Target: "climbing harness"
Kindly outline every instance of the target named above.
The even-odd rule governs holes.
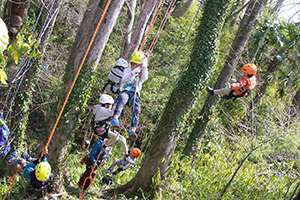
[[[244,88],[240,88],[240,91],[243,93],[239,95],[235,95],[234,93],[235,91],[233,90],[232,89],[228,95],[225,95],[221,97],[222,99],[235,101],[237,98],[244,97],[248,97],[251,92],[251,90],[247,90]]]

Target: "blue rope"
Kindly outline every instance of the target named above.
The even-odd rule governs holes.
[[[31,33],[31,37],[32,36],[36,28],[38,22],[40,18],[46,2],[46,0],[45,0],[43,4],[42,5],[40,12],[34,25],[33,29]],[[8,98],[12,89],[12,85],[11,85],[7,93],[7,95],[2,108],[0,114],[1,119],[3,116],[3,112],[5,107],[8,100]],[[15,74],[14,76],[16,76],[18,73],[23,60],[23,55],[20,61],[20,64],[19,64]],[[29,40],[28,43],[29,45]]]
[[[27,71],[28,70],[31,59],[32,58],[28,58],[27,64],[23,73],[20,81],[17,88],[14,96],[12,100],[8,111],[7,112],[5,119],[5,121],[7,120],[8,116],[13,105],[15,99],[20,87],[25,75],[25,74]],[[44,30],[45,26],[46,25],[51,12],[54,4],[55,2],[55,0],[53,0],[53,1],[50,8],[43,25],[39,34],[37,38],[37,40],[40,39],[41,36]],[[38,19],[39,19],[41,15],[41,11],[38,17]],[[34,27],[34,30],[37,24],[37,21]],[[43,6],[44,8],[44,3]],[[42,12],[42,9],[41,10]],[[33,32],[32,33],[33,35]]]

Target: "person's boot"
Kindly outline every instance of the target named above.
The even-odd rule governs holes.
[[[208,87],[206,89],[211,96],[215,95],[214,94],[214,90],[212,88]]]

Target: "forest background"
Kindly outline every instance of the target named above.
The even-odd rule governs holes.
[[[114,184],[106,191],[101,181],[105,168],[109,166],[114,158],[122,157],[121,148],[117,143],[114,147],[113,156],[100,171],[85,198],[90,199],[110,198],[175,199],[290,199],[298,198],[299,186],[299,138],[298,131],[300,90],[299,85],[299,21],[280,18],[280,11],[285,8],[285,1],[239,1],[213,0],[204,2],[178,0],[159,37],[149,59],[149,79],[145,82],[141,93],[142,109],[137,147],[142,149],[143,154],[132,168],[114,178]],[[20,32],[9,38],[13,50],[8,52],[5,69],[12,91],[8,93],[10,87],[0,87],[3,114],[11,131],[10,137],[12,150],[21,153],[27,151],[36,158],[47,143],[48,139],[84,54],[96,25],[108,1],[104,0],[76,1],[71,0],[50,2],[28,1],[22,2],[2,1],[2,17],[6,23],[15,4],[23,9],[21,20]],[[86,167],[79,164],[89,144],[91,149],[99,138],[95,137],[90,141],[92,131],[93,115],[88,106],[97,104],[103,86],[107,79],[107,75],[119,57],[129,55],[140,46],[148,28],[159,1],[123,1],[111,1],[107,15],[92,47],[48,147],[49,153],[48,158],[55,176],[50,188],[40,193],[32,191],[22,176],[16,176],[16,181],[8,194],[8,199],[31,199],[43,197],[50,193],[67,194],[60,199],[78,199],[81,191],[77,183]],[[252,61],[258,66],[258,84],[249,97],[231,101],[209,96],[205,90],[206,86],[222,87],[231,78],[239,79],[242,75],[241,66]],[[0,199],[7,193],[11,183],[6,181],[17,169],[5,163],[8,156],[0,160],[1,191]],[[169,0],[164,3],[143,50],[148,50],[169,7],[173,1]],[[37,47],[42,56],[30,58],[24,53],[27,42],[32,49]],[[40,20],[36,25],[36,33],[31,34],[42,5],[46,5]],[[129,126],[128,120],[122,133],[126,137]],[[132,48],[128,51],[132,38],[136,39]],[[122,120],[130,109],[126,108],[123,113]],[[45,28],[42,23],[49,18]],[[20,74],[16,72],[21,62]],[[20,89],[17,84],[23,79]],[[135,30],[140,34],[134,38]],[[134,29],[142,23],[141,29]],[[32,38],[39,38],[39,44]],[[151,9],[146,9],[149,2]]]

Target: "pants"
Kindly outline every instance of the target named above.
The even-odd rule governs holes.
[[[117,140],[120,144],[123,152],[125,153],[123,154],[127,154],[128,150],[127,143],[125,137],[120,134],[119,135],[117,139]],[[117,138],[117,133],[110,131],[108,133],[108,138],[109,138],[107,142],[110,145],[112,145],[115,140],[116,136]]]
[[[221,89],[216,89],[214,90],[214,94],[218,95],[222,95],[222,94],[226,95],[230,95],[229,94],[231,91],[231,89],[227,88],[223,88]],[[232,79],[228,82],[231,84],[236,82],[236,80],[234,79]],[[233,95],[237,95],[235,91],[234,90]]]
[[[27,161],[23,158],[11,158],[10,161],[11,164],[19,164],[19,165],[23,164],[21,168],[20,167],[20,171],[24,171],[23,170],[27,165],[27,163],[24,163],[22,162],[26,162]]]
[[[113,171],[115,167],[116,166],[120,166],[122,163],[122,159],[118,159],[116,158],[113,162],[109,168],[109,170]],[[122,171],[117,170],[113,173],[116,175],[120,173]]]
[[[133,89],[132,91],[124,91],[119,94],[118,99],[118,103],[115,109],[114,115],[116,115],[120,117],[122,111],[125,105],[132,99],[132,105],[133,105],[131,121],[131,127],[137,128],[138,126],[141,109],[140,106],[141,100],[137,93],[136,95],[134,103],[133,101],[135,93]]]

